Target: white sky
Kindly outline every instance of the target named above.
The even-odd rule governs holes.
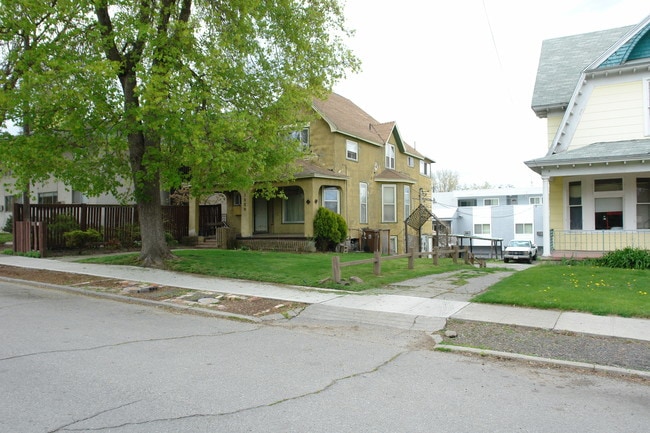
[[[650,5],[641,0],[548,0],[541,2],[518,0],[471,0],[444,2],[425,0],[346,0],[346,17],[349,27],[356,30],[355,38],[348,43],[362,62],[362,72],[338,84],[333,90],[354,102],[380,122],[396,121],[402,138],[435,161],[432,170],[446,169],[458,171],[461,184],[481,184],[486,181],[495,186],[510,184],[521,187],[542,185],[539,177],[522,162],[546,154],[546,121],[536,117],[530,107],[542,40],[557,37],[638,24],[650,13]]]

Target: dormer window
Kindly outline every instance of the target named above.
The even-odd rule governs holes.
[[[386,168],[393,169],[395,169],[395,145],[391,144],[386,144],[385,146],[385,150]]]
[[[358,161],[358,143],[354,141],[348,140],[346,140],[346,159],[354,161]]]

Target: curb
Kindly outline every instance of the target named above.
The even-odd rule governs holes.
[[[633,376],[646,379],[650,379],[650,371],[639,370],[588,363],[562,360],[498,351],[468,347],[443,344],[438,343],[434,346],[434,350],[476,354],[476,355],[525,361],[558,366],[563,367],[568,367],[591,371],[620,375],[621,376]]]
[[[206,309],[204,308],[170,303],[120,295],[109,293],[105,293],[89,290],[52,284],[4,277],[0,277],[0,281],[4,281],[52,290],[57,290],[70,293],[113,300],[121,302],[172,309],[190,313],[216,317],[257,323],[261,323],[264,319],[257,317]]]

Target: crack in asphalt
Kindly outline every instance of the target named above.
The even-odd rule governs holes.
[[[210,413],[196,413],[175,417],[148,419],[150,420],[135,422],[127,422],[120,424],[91,428],[68,428],[76,423],[71,423],[64,427],[66,431],[99,431],[117,429],[129,426],[145,425],[149,424],[165,422],[172,422],[195,418],[213,418],[234,415],[259,409],[272,407],[277,405],[311,396],[320,394],[335,386],[340,382],[366,375],[375,373],[384,367],[394,362],[395,360],[409,351],[403,351],[394,355],[383,362],[370,369],[333,379],[326,385],[316,390],[278,400],[270,403],[261,404],[226,412]],[[77,422],[85,421],[94,417],[92,416]],[[61,428],[50,433],[62,431]],[[111,411],[115,409],[111,409],[103,412]],[[100,412],[94,416],[100,415]],[[127,406],[128,404],[122,405]]]
[[[82,352],[98,350],[113,347],[125,346],[127,345],[144,343],[166,341],[182,340],[194,338],[217,337],[226,336],[257,331],[264,327],[262,326],[258,326],[252,329],[241,331],[236,331],[213,334],[196,334],[163,338],[126,341],[122,342],[96,346],[83,348],[69,349],[62,349],[29,353],[0,358],[0,362],[17,359],[50,354]]]
[[[49,430],[48,433],[54,433],[62,431],[67,429],[67,427],[71,426],[80,422],[86,421],[94,418],[103,414],[107,413],[138,403],[143,400],[140,399],[111,408],[103,410],[91,415],[81,419],[75,420],[67,424],[58,427],[52,430]]]

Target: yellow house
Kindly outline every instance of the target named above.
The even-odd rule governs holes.
[[[597,254],[626,247],[650,248],[650,15],[637,25],[547,40],[543,42],[532,101],[532,108],[537,116],[547,120],[549,146],[546,155],[525,163],[542,176],[544,216],[544,255]]]
[[[239,244],[248,245],[254,248],[309,250],[313,231],[313,219],[319,207],[326,207],[343,216],[349,227],[348,239],[344,246],[349,250],[381,251],[385,253],[400,253],[412,248],[426,250],[433,232],[430,216],[432,184],[431,177],[431,160],[403,141],[395,122],[380,123],[348,99],[334,93],[325,100],[314,100],[313,107],[319,118],[297,134],[308,149],[308,157],[299,162],[301,169],[290,183],[277,184],[283,191],[286,198],[266,199],[254,196],[250,190],[225,193],[227,201],[226,224],[233,230]],[[414,213],[421,219],[423,213],[426,220],[419,228],[405,224],[405,220]]]

